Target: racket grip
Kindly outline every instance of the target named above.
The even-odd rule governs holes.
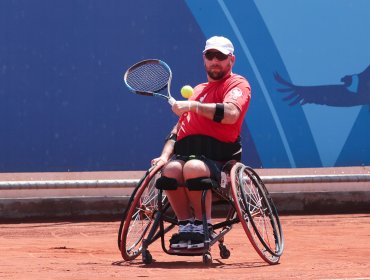
[[[168,102],[171,106],[177,101],[172,97],[169,97]]]

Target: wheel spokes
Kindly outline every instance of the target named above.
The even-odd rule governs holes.
[[[249,233],[250,238],[253,245],[270,263],[276,263],[278,260],[281,253],[280,250],[280,233],[276,231],[280,229],[269,205],[270,202],[267,197],[264,188],[258,176],[252,173],[250,174],[246,167],[241,165],[236,171],[236,180],[235,184],[237,195],[237,199],[241,209],[240,210],[246,227]]]

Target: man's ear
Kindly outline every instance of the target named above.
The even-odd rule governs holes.
[[[230,61],[230,66],[234,66],[233,65],[235,62],[235,56],[232,56],[232,59]]]

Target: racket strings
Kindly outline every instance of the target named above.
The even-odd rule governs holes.
[[[170,78],[170,73],[166,68],[159,64],[144,64],[129,72],[127,76],[127,81],[128,85],[132,87],[133,89],[137,91],[152,92],[156,92],[164,88],[167,84]]]

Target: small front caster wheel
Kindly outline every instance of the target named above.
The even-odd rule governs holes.
[[[212,264],[212,257],[210,253],[205,253],[203,256],[203,264],[207,266],[213,265]]]
[[[219,246],[220,252],[220,257],[223,259],[228,259],[230,256],[231,255],[230,250],[227,249],[225,245],[220,244]]]

